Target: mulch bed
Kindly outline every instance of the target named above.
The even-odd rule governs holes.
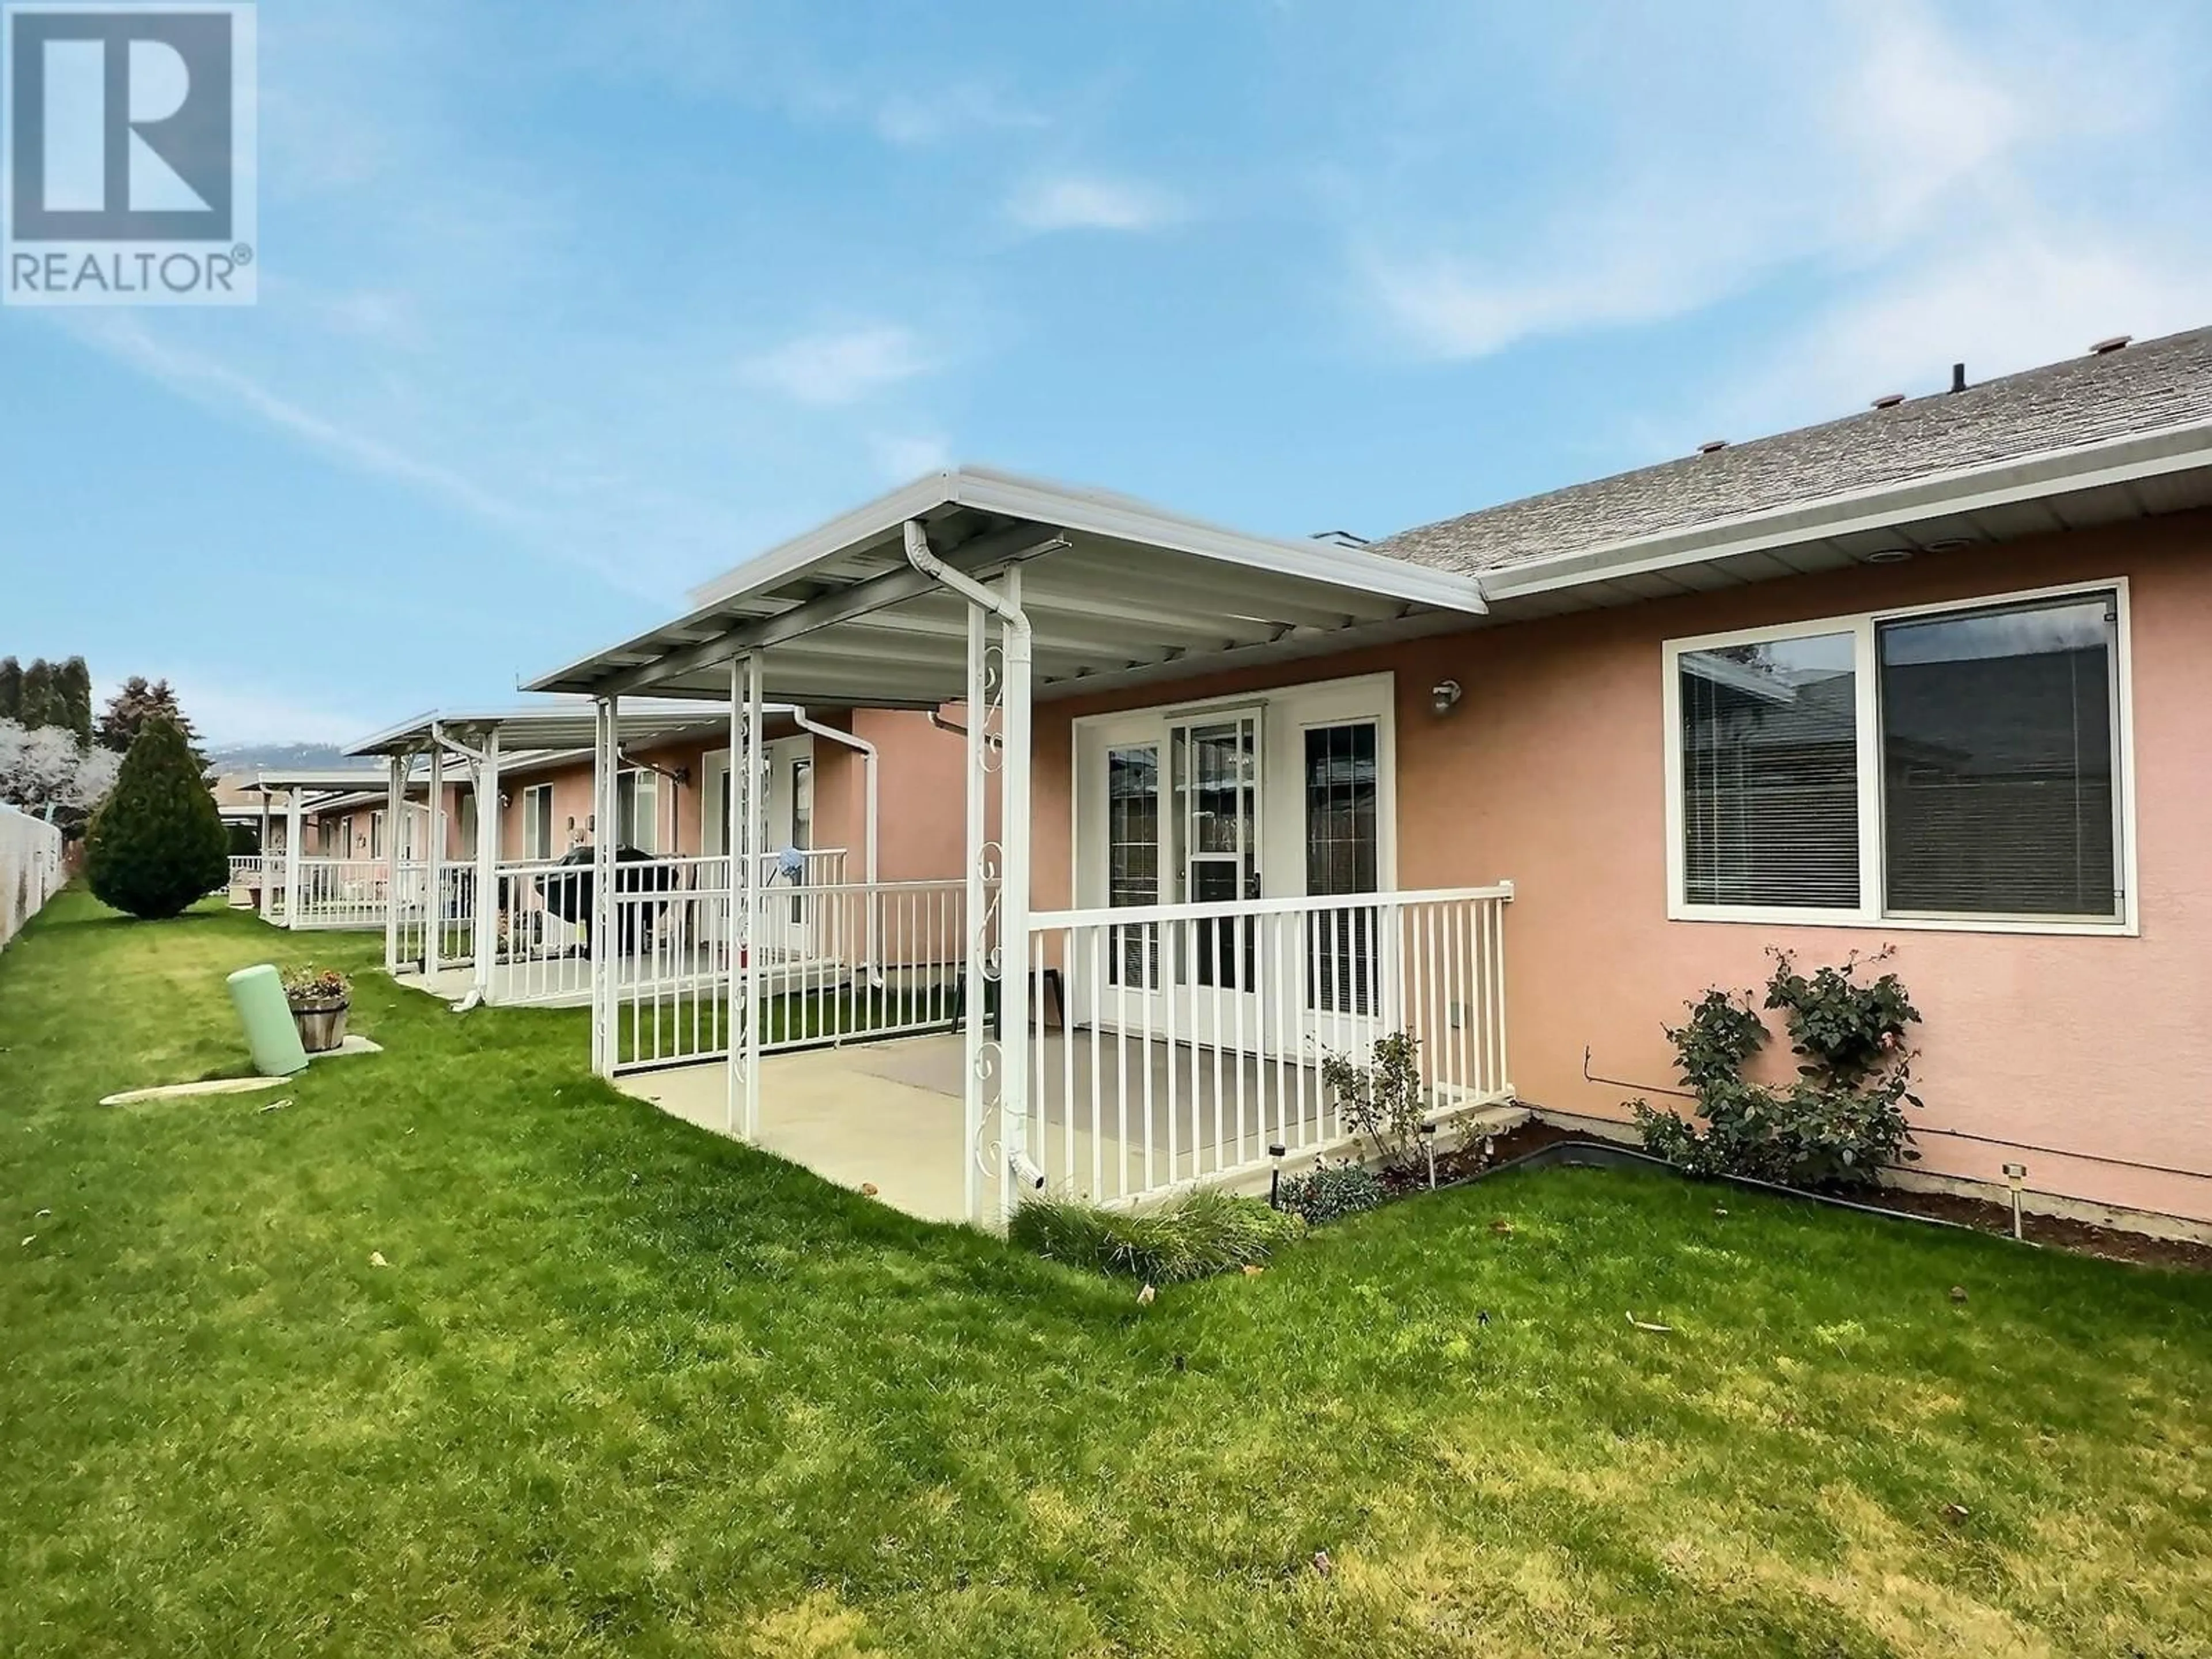
[[[1436,1161],[1436,1186],[1440,1188],[1470,1180],[1504,1163],[1559,1142],[1589,1139],[1587,1135],[1565,1130],[1535,1117],[1510,1131],[1490,1138],[1491,1156],[1485,1158],[1481,1141],[1438,1152]],[[1394,1198],[1426,1190],[1429,1185],[1425,1167],[1411,1174],[1386,1170],[1378,1173],[1387,1193]]]
[[[2028,1243],[2115,1261],[2212,1273],[2212,1244],[2156,1237],[2072,1219],[2029,1213],[2023,1218],[2023,1231]],[[2010,1237],[2013,1220],[2008,1205],[1958,1194],[1884,1188],[1870,1193],[1849,1194],[1850,1201],[1869,1208],[1955,1223],[1990,1234]],[[1533,1117],[1510,1132],[1492,1138],[1487,1158],[1481,1142],[1439,1152],[1436,1163],[1436,1185],[1439,1189],[1474,1179],[1499,1164],[1559,1142],[1590,1138]],[[1413,1175],[1382,1172],[1384,1188],[1393,1199],[1428,1189],[1425,1168]]]
[[[2023,1232],[2027,1243],[2113,1260],[2212,1273],[2212,1245],[2147,1236],[2076,1220],[2029,1212],[2023,1216]],[[2013,1222],[2008,1205],[1952,1194],[1887,1188],[1854,1199],[1868,1206],[1958,1223],[1986,1232],[2009,1237]]]

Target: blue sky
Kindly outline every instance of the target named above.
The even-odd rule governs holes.
[[[1473,7],[1262,3],[744,5],[696,0],[270,0],[261,8],[261,304],[250,311],[0,312],[0,653],[88,655],[99,679],[166,673],[214,739],[341,739],[425,707],[504,699],[520,678],[668,616],[689,585],[929,466],[964,459],[1113,488],[1261,532],[1390,530],[1942,385],[1956,358],[1978,379],[2077,351],[2106,333],[2151,335],[2212,320],[2212,14],[2200,4]]]

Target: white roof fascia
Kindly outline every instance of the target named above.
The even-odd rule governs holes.
[[[2212,421],[2195,422],[1859,490],[1642,538],[1540,558],[1479,573],[1485,594],[1496,602],[1827,538],[1887,529],[1924,519],[1960,515],[2063,493],[2084,490],[2212,465]]]
[[[350,744],[345,752],[356,755],[384,754],[428,745],[434,726],[445,728],[450,733],[495,726],[503,738],[527,738],[550,724],[592,718],[594,700],[585,697],[565,697],[542,706],[434,711],[413,717]],[[728,705],[698,701],[668,699],[641,706],[635,702],[620,718],[624,729],[643,734],[696,723],[702,727],[728,720]],[[788,705],[768,704],[763,713],[773,715],[789,713]]]
[[[1484,609],[1480,584],[1472,577],[1331,544],[1255,536],[1166,512],[1131,498],[1079,489],[987,469],[965,467],[930,474],[765,552],[691,592],[696,614],[743,594],[773,588],[819,561],[878,538],[939,506],[957,505],[1071,531],[1195,555],[1231,564],[1376,592],[1411,602],[1480,614]]]

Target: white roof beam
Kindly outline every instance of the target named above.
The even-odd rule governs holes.
[[[818,595],[775,615],[739,624],[704,642],[671,651],[616,675],[604,683],[605,692],[616,695],[717,665],[752,651],[763,650],[939,589],[939,583],[920,571],[908,568],[896,569],[850,587]],[[1019,526],[963,544],[944,556],[946,563],[970,575],[981,575],[1066,545],[1060,532],[1048,526]]]
[[[1388,620],[1404,611],[1403,603],[1351,595],[1302,585],[1274,586],[1254,573],[1237,571],[1214,580],[1181,578],[1150,568],[1087,569],[1066,560],[1047,567],[1024,582],[1024,609],[1095,614],[1133,592],[1168,601],[1171,610],[1153,609],[1152,614],[1188,619],[1193,614],[1217,617],[1228,607],[1241,614],[1260,610],[1269,623],[1334,630],[1365,620]]]

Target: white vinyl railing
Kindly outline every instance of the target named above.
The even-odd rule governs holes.
[[[1343,1143],[1352,1128],[1322,1079],[1322,1060],[1334,1054],[1369,1065],[1376,1039],[1402,1030],[1415,1037],[1425,1103],[1443,1114],[1510,1099],[1504,1006],[1504,920],[1512,888],[1501,887],[1037,914],[1031,920],[1031,1154],[1048,1176],[1101,1201],[1126,1200],[1190,1181],[1228,1178],[1266,1170],[1277,1145],[1292,1158]]]
[[[0,803],[0,946],[4,946],[59,889],[64,878],[64,840],[58,828]]]
[[[228,877],[226,891],[229,902],[239,908],[246,908],[252,901],[249,896],[260,894],[270,878],[270,872],[272,866],[278,866],[281,878],[281,862],[257,855],[232,855],[228,861]]]
[[[955,881],[806,885],[806,869],[767,859],[750,927],[729,890],[727,859],[660,859],[617,866],[611,942],[613,1068],[619,1073],[726,1056],[732,1040],[729,1010],[732,976],[750,965],[758,973],[763,1049],[797,1048],[918,1031],[948,1025],[957,1012],[959,975],[953,965],[964,959],[964,884]],[[833,872],[842,859],[810,854],[811,868]]]
[[[487,1000],[502,1005],[574,1006],[589,1001],[591,993],[590,928],[594,870],[590,861],[526,860],[501,862],[495,872],[497,947],[488,977]],[[645,985],[666,978],[685,988],[678,1000],[690,1002],[689,981],[726,971],[728,860],[723,856],[692,856],[628,861],[618,865],[616,973]],[[775,854],[761,856],[760,882],[782,902],[768,908],[786,951],[794,951],[822,929],[810,911],[811,892],[842,878],[846,851],[833,848],[799,854],[795,882]]]
[[[285,916],[286,925],[301,930],[382,929],[386,922],[385,908],[391,883],[388,868],[383,860],[301,858],[297,863],[297,894],[291,896],[297,913]],[[283,885],[282,860],[276,860],[274,884],[281,893]]]
[[[395,912],[391,933],[391,966],[397,974],[420,974],[426,971],[434,915],[438,971],[469,967],[473,963],[476,872],[472,862],[449,861],[438,866],[438,902],[434,914],[429,903],[428,865],[416,860],[404,860],[398,865],[390,896]],[[383,926],[385,919],[380,912],[375,925]]]
[[[592,866],[541,860],[502,862],[496,870],[497,944],[488,992],[489,1000],[502,1004],[571,1006],[588,1000],[590,992],[589,924],[592,902]]]

